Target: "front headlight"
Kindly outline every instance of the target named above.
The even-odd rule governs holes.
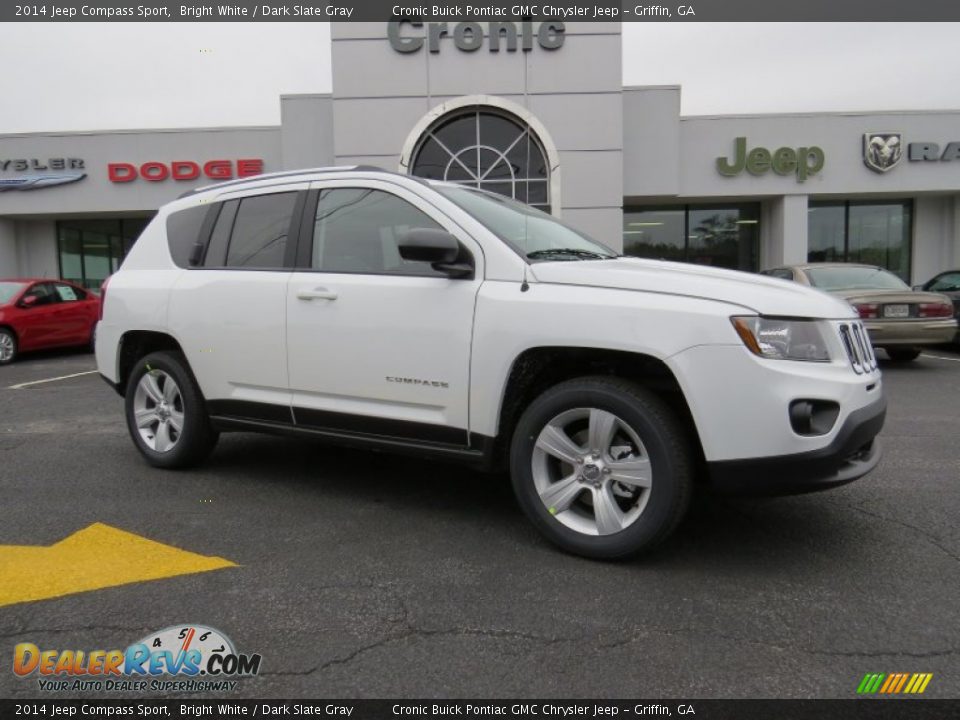
[[[815,320],[780,319],[757,316],[734,316],[731,320],[740,338],[751,352],[761,357],[775,359],[820,362],[830,362],[830,357],[826,342],[822,332],[822,324]]]

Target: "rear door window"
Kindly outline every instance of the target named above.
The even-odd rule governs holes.
[[[287,242],[298,192],[284,192],[280,193],[247,197],[240,200],[229,241],[225,265],[230,268],[247,269],[283,269]]]
[[[219,268],[225,266],[227,249],[239,205],[239,200],[231,200],[220,205],[216,221],[210,238],[203,265],[207,267]]]

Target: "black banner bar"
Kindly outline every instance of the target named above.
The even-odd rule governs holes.
[[[936,720],[958,716],[960,700],[889,699],[875,697],[852,700],[615,700],[350,700],[236,700],[226,697],[221,699],[162,699],[57,700],[48,698],[32,700],[0,700],[0,717],[5,718],[155,718],[248,718],[319,717],[349,720],[409,720],[419,718],[523,718],[529,720],[600,720],[630,718],[669,718],[676,720]]]
[[[383,22],[395,15],[426,22],[553,20],[589,22],[759,22],[790,21],[877,22],[960,21],[960,3],[937,0],[805,0],[801,2],[778,2],[774,0],[667,0],[636,2],[622,1],[533,3],[480,0],[474,3],[377,0],[227,0],[223,2],[179,2],[167,0],[55,0],[51,2],[0,2],[0,21],[7,22],[225,22],[283,22],[300,21]]]

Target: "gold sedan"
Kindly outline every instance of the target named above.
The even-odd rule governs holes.
[[[808,263],[764,270],[761,274],[790,280],[822,290],[847,300],[859,314],[875,348],[883,348],[894,362],[908,362],[915,359],[923,346],[950,342],[957,333],[957,321],[953,317],[953,306],[949,297],[938,293],[914,291],[895,274],[875,266],[845,263]]]

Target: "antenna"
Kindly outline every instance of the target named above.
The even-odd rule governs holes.
[[[520,288],[521,292],[527,292],[530,286],[527,280],[527,266],[525,261],[523,269],[523,280]]]

